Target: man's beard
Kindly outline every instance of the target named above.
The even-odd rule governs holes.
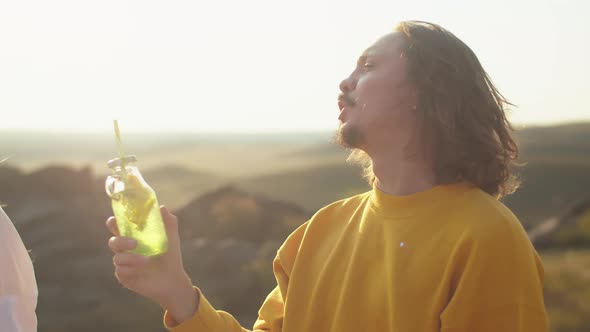
[[[335,141],[341,146],[347,148],[360,148],[364,141],[364,137],[360,130],[353,126],[349,125],[340,125],[337,132],[335,136]]]

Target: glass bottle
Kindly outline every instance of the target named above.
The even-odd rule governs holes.
[[[106,180],[105,189],[112,202],[112,207],[119,231],[121,236],[133,238],[137,241],[137,247],[129,252],[150,256],[162,254],[167,251],[168,241],[163,221],[155,192],[143,178],[136,164],[137,158],[133,155],[128,155],[108,161],[108,165],[112,173]]]

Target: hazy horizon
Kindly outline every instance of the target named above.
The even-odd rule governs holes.
[[[218,130],[185,129],[155,128],[148,129],[136,128],[125,128],[120,123],[122,137],[129,135],[160,134],[185,135],[201,135],[210,137],[226,135],[235,136],[254,136],[309,135],[332,135],[336,132],[337,127],[332,128],[318,129],[283,129],[243,130],[220,129]],[[0,127],[0,134],[25,134],[29,133],[34,134],[71,134],[109,136],[114,136],[114,132],[112,126],[112,122],[109,122],[111,128],[93,128],[87,129],[65,128],[4,128]],[[590,124],[590,119],[585,119],[578,121],[566,121],[550,123],[511,123],[516,130],[520,130],[529,128],[579,125]]]

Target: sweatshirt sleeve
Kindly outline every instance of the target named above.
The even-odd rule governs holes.
[[[466,236],[457,247],[455,254],[451,261],[451,265],[454,270],[450,301],[441,315],[442,332],[466,332],[470,331],[489,332],[495,331],[512,332],[526,332],[530,331],[543,332],[549,331],[548,322],[543,299],[543,287],[544,271],[541,261],[518,220],[514,217],[494,221],[484,222],[482,227]]]
[[[277,281],[277,285],[268,295],[262,305],[258,313],[258,318],[255,323],[252,332],[281,332],[282,328],[285,302],[291,268],[296,255],[307,224],[305,223],[289,236],[285,242],[278,251],[277,255],[273,263],[273,271]],[[178,332],[247,332],[251,330],[243,328],[233,316],[225,311],[217,310],[212,306],[197,287],[194,288],[200,297],[200,302],[197,311],[194,316],[178,325],[174,326],[173,318],[166,312],[164,315],[164,325],[169,331]]]

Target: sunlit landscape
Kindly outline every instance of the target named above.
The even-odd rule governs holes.
[[[516,128],[515,137],[522,153],[514,170],[523,181],[520,190],[502,200],[519,219],[542,258],[545,270],[545,299],[552,332],[590,332],[590,103],[587,79],[590,75],[589,1],[424,1],[420,2],[346,1],[277,1],[165,2],[123,0],[95,2],[61,1],[0,2],[0,203],[20,234],[33,261],[39,290],[37,313],[40,332],[163,331],[161,307],[119,286],[113,275],[112,253],[106,245],[110,235],[103,223],[112,213],[110,200],[105,191],[105,179],[111,172],[106,163],[117,155],[112,119],[119,119],[123,152],[136,155],[142,174],[156,192],[158,200],[178,216],[186,270],[216,308],[232,313],[244,327],[251,328],[264,297],[277,285],[271,269],[274,256],[286,237],[319,209],[332,202],[370,190],[359,169],[346,161],[350,152],[332,142],[339,114],[336,102],[340,81],[348,76],[362,51],[402,19],[435,21],[453,32],[474,50],[493,81],[513,105],[507,114]]]

